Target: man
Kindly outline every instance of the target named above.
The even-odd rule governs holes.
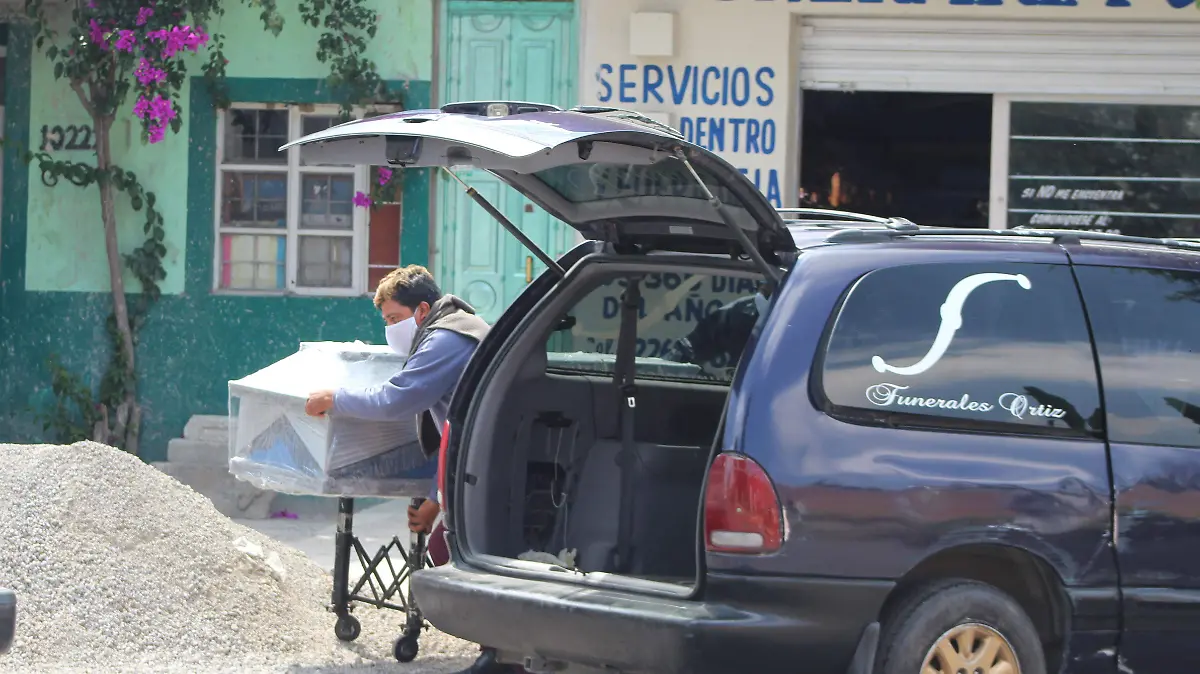
[[[388,345],[408,358],[402,370],[387,382],[362,390],[339,389],[314,392],[308,398],[305,409],[309,415],[320,416],[330,412],[340,416],[372,420],[388,420],[416,414],[419,440],[428,453],[437,448],[437,440],[431,436],[442,429],[454,391],[461,375],[479,343],[487,333],[488,326],[467,303],[451,295],[443,295],[427,268],[417,265],[410,265],[390,272],[378,285],[374,301],[386,324],[385,333]],[[449,560],[443,526],[432,527],[440,511],[436,486],[419,509],[409,508],[409,528],[415,532],[430,532],[429,549],[435,563],[441,565]],[[494,650],[485,648],[476,663],[460,674],[503,672],[511,670],[496,663]]]
[[[667,359],[680,362],[704,365],[724,356],[724,368],[734,368],[740,359],[751,333],[761,314],[765,312],[773,290],[772,283],[761,283],[755,294],[737,299],[702,318],[688,336],[676,341]]]

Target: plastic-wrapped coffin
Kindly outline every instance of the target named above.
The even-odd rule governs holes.
[[[249,376],[229,383],[230,447],[230,470],[233,475],[262,489],[284,493],[341,496],[411,497],[428,495],[436,470],[436,460],[427,460],[417,443],[414,417],[382,422],[336,417],[313,418],[303,412],[308,393],[320,389],[363,388],[384,383],[403,368],[404,359],[383,346],[348,343],[302,343],[297,352]]]

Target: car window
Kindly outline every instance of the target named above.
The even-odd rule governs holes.
[[[1109,438],[1114,442],[1200,447],[1200,273],[1179,271],[1085,266],[1076,269],[1092,323],[1104,386]]]
[[[635,373],[638,378],[678,379],[729,382],[765,300],[758,292],[758,279],[735,276],[662,272],[646,274],[641,280],[642,306],[637,324],[637,351]],[[557,371],[612,374],[620,328],[620,308],[627,281],[621,278],[611,280],[592,289],[567,312],[558,330],[551,334],[547,342],[549,369]]]
[[[533,174],[565,200],[574,203],[664,196],[704,200],[708,198],[683,162],[669,158],[647,165],[600,163],[566,165],[543,170]],[[741,200],[702,167],[695,168],[708,188],[722,203],[733,206],[741,205]]]
[[[982,429],[1049,430],[1054,433],[1083,434],[1103,429],[1092,348],[1071,270],[1063,265],[998,263],[913,265],[877,270],[862,277],[848,293],[827,340],[820,375],[824,396],[836,411],[860,411],[866,420],[894,423],[977,425]]]

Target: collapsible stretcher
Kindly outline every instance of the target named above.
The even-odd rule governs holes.
[[[432,565],[426,546],[426,534],[411,534],[406,546],[397,535],[370,557],[353,530],[354,498],[342,497],[338,499],[338,518],[335,539],[335,555],[331,609],[337,616],[333,632],[341,641],[354,641],[361,633],[361,623],[351,614],[356,603],[405,612],[406,616],[405,626],[394,644],[393,653],[398,662],[411,662],[419,651],[419,637],[426,624],[407,582],[413,572]],[[349,583],[350,563],[356,559],[364,570],[352,589]],[[425,498],[417,497],[411,500],[412,507],[419,507]]]
[[[336,616],[333,633],[342,641],[355,641],[362,626],[352,613],[357,604],[405,612],[405,626],[394,644],[394,657],[405,663],[417,657],[420,632],[427,627],[407,582],[414,572],[431,565],[425,535],[396,536],[371,555],[353,531],[355,498],[411,499],[409,504],[419,506],[430,493],[436,472],[436,461],[425,456],[416,439],[416,424],[413,418],[381,422],[327,416],[316,418],[305,415],[304,404],[308,393],[314,390],[367,387],[385,382],[403,367],[404,360],[385,347],[361,344],[303,343],[296,353],[242,379],[229,382],[230,448],[229,470],[236,477],[267,491],[338,498],[333,584],[330,609]],[[350,571],[356,561],[364,572],[352,585]],[[407,534],[406,517],[395,526]]]

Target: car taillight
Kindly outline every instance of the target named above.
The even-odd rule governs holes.
[[[711,552],[754,554],[770,553],[780,549],[782,542],[782,515],[780,503],[772,482],[763,468],[752,459],[736,453],[722,453],[717,456],[708,473],[704,505],[705,509],[704,532],[706,549]]]
[[[438,456],[437,477],[438,501],[444,511],[445,508],[445,501],[447,473],[447,460],[449,440],[451,431],[451,426],[449,420],[445,421],[442,429]]]

